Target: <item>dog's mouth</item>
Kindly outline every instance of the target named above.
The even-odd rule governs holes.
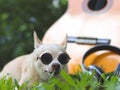
[[[60,71],[61,70],[56,70],[54,74],[54,75],[58,75]]]
[[[55,63],[56,64],[53,64],[51,68],[44,71],[53,76],[57,76],[60,72],[61,68],[60,70],[60,65]]]
[[[51,75],[53,76],[57,76],[60,72],[60,69],[55,69],[51,71],[46,71],[45,69],[45,72],[47,72]]]
[[[60,69],[54,69],[56,70],[49,71],[45,70],[45,72],[46,72],[53,76],[57,76],[60,72]]]
[[[59,74],[60,70],[60,65],[57,63],[53,63],[52,66],[52,72],[54,75],[55,76]]]
[[[53,71],[49,73],[52,74],[55,76],[57,76],[60,72],[60,70],[53,70]]]
[[[48,72],[48,73],[56,75],[59,74],[60,70],[54,70],[49,72],[50,71],[45,70],[45,72]]]

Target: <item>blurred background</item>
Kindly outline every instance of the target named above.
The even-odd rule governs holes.
[[[0,70],[2,69],[5,64],[16,57],[20,56],[24,54],[28,54],[32,52],[34,48],[33,37],[33,30],[36,30],[37,34],[38,32],[38,37],[41,39],[48,28],[60,17],[61,17],[66,10],[67,6],[67,0],[0,0]]]

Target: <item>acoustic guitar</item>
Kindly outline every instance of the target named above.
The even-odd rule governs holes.
[[[68,0],[68,7],[65,13],[48,29],[43,38],[43,42],[46,43],[52,43],[61,44],[61,41],[63,41],[67,33],[68,37],[71,37],[73,41],[74,41],[75,38],[77,38],[79,42],[77,43],[78,42],[72,42],[72,41],[67,43],[67,52],[70,54],[71,58],[71,59],[68,65],[70,74],[74,74],[81,70],[81,68],[80,67],[82,58],[86,51],[88,51],[88,50],[98,44],[97,43],[96,39],[97,40],[102,39],[104,44],[104,40],[111,41],[107,43],[109,43],[112,45],[117,47],[120,48],[120,0]],[[92,64],[94,64],[100,67],[102,67],[105,72],[113,72],[115,69],[118,63],[120,63],[120,57],[118,54],[108,51],[99,51],[101,52],[96,52],[92,54],[85,60],[85,64],[88,66]],[[96,41],[91,42],[92,39]]]

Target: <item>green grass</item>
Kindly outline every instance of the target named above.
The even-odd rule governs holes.
[[[68,75],[68,74],[63,71],[61,71],[60,76],[61,74],[61,78],[59,79],[54,77],[50,78],[47,82],[36,83],[31,86],[32,87],[27,88],[27,84],[28,82],[25,83],[21,86],[19,86],[17,81],[14,82],[16,83],[12,83],[12,78],[10,78],[6,79],[5,77],[1,79],[0,80],[0,90],[15,90],[15,88],[18,88],[18,90],[120,90],[120,82],[118,77],[117,76],[109,75],[109,76],[105,77],[105,75],[103,75],[104,81],[105,82],[101,83],[93,78],[93,75],[89,75],[88,73],[78,73],[77,75],[73,76]],[[108,78],[110,76],[109,80]]]

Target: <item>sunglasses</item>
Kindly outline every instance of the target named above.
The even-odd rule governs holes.
[[[44,53],[41,57],[37,57],[37,61],[39,58],[43,64],[47,65],[51,63],[53,59],[52,55],[49,53]],[[68,63],[70,59],[69,55],[65,53],[61,53],[58,57],[58,61],[62,64],[67,64]]]

